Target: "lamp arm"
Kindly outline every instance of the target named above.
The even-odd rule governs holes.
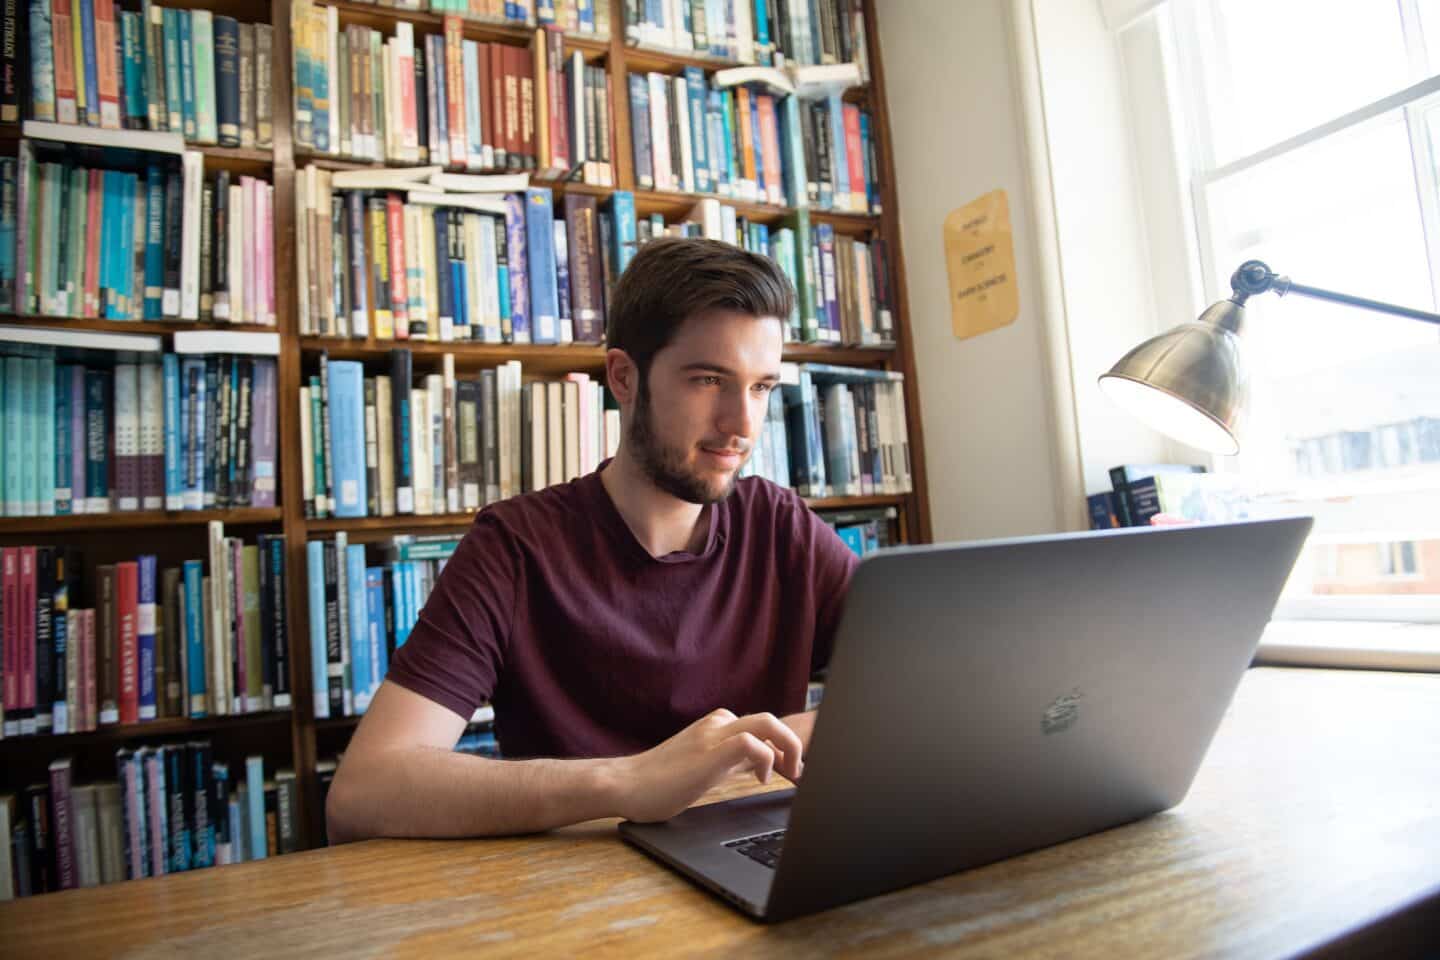
[[[1264,262],[1252,260],[1242,264],[1231,278],[1234,301],[1242,305],[1250,295],[1271,291],[1280,296],[1291,293],[1312,298],[1334,302],[1440,325],[1440,314],[1432,313],[1332,291],[1292,282],[1288,277],[1275,275]]]

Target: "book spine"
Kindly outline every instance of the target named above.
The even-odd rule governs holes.
[[[155,686],[156,654],[156,557],[152,555],[143,555],[138,558],[138,591],[135,618],[135,630],[138,653],[138,721],[154,720],[157,716],[157,699]]]
[[[357,544],[346,546],[345,555],[348,622],[344,624],[350,658],[350,671],[349,682],[355,714],[364,714],[368,708],[372,694],[371,679],[371,668],[364,546]]]
[[[273,108],[272,85],[273,27],[268,24],[255,24],[254,107],[256,148],[269,149],[273,141]]]
[[[526,194],[508,194],[506,198],[505,226],[510,302],[511,336],[508,342],[519,343],[532,343],[529,298],[529,281],[526,239],[527,207]]]
[[[54,850],[55,870],[52,880],[54,889],[73,889],[79,886],[72,811],[71,762],[68,757],[50,763],[49,769],[50,821],[50,842]]]
[[[326,646],[325,544],[317,539],[306,543],[306,571],[307,605],[310,645],[311,681],[313,696],[313,710],[316,718],[329,718],[329,693]]]
[[[138,589],[138,565],[134,560],[115,564],[115,622],[118,658],[118,723],[133,724],[139,721],[139,645],[137,629]]]
[[[52,0],[29,0],[27,29],[29,33],[30,84],[29,88],[31,117],[39,121],[56,121],[56,79],[58,71],[56,52],[53,45],[51,16]],[[5,119],[4,104],[0,102],[0,118],[7,122],[15,122],[20,119],[18,111],[13,118]]]
[[[364,417],[363,394],[363,365],[353,361],[334,361],[329,364],[329,404],[331,447],[334,457],[334,478],[337,500],[334,514],[341,517],[357,517],[366,515],[366,479],[363,460]]]
[[[209,10],[197,9],[191,12],[191,31],[196,121],[196,142],[204,144],[216,144],[218,138],[215,48],[213,14]]]
[[[251,505],[257,507],[273,507],[276,501],[277,475],[277,365],[274,359],[256,357],[253,362],[252,412],[250,422],[250,466],[248,479]]]
[[[217,136],[220,146],[241,147],[240,124],[241,107],[240,103],[241,77],[239,25],[234,18],[221,15],[214,19],[214,60]]]

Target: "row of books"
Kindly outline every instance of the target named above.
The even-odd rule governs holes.
[[[888,257],[881,237],[858,241],[824,222],[812,226],[807,209],[795,209],[779,227],[747,220],[713,197],[700,199],[682,224],[668,224],[660,214],[637,220],[633,193],[616,190],[603,204],[592,196],[564,192],[558,212],[549,187],[491,195],[446,189],[450,185],[481,185],[490,178],[444,173],[433,167],[375,174],[368,171],[328,172],[312,165],[302,170],[297,198],[301,228],[296,234],[302,335],[542,344],[599,343],[603,339],[609,290],[640,244],[658,235],[696,235],[731,241],[776,260],[796,288],[798,302],[787,323],[787,340],[862,346],[889,347],[895,339]]]
[[[864,63],[867,56],[864,23],[860,0],[625,0],[626,40],[631,43],[695,53],[745,63],[778,63],[821,64],[854,61]]]
[[[455,14],[466,19],[494,23],[527,26],[539,24],[561,26],[566,32],[608,38],[610,29],[610,13],[608,0],[355,0],[359,2],[383,8],[417,11],[427,10],[438,14]]]
[[[1212,473],[1203,465],[1181,464],[1128,464],[1110,468],[1112,489],[1087,496],[1090,529],[1101,529],[1169,523],[1225,522],[1249,518],[1251,514],[1252,489],[1243,475],[1232,473]]]
[[[590,473],[619,446],[619,411],[606,408],[603,386],[581,372],[557,381],[523,383],[520,361],[511,361],[468,377],[456,377],[453,354],[442,357],[442,372],[416,377],[409,350],[392,350],[387,373],[369,377],[359,362],[319,360],[319,370],[300,388],[302,487],[307,515],[343,517],[450,514],[474,511],[487,504]]]
[[[871,115],[859,106],[843,102],[839,89],[833,86],[813,99],[796,90],[785,74],[773,70],[733,69],[708,75],[698,67],[687,66],[681,76],[631,73],[628,80],[635,179],[638,189],[710,194],[756,203],[877,214],[881,211],[878,158]]]
[[[4,737],[77,733],[168,718],[253,713],[290,707],[283,536],[262,534],[252,546],[224,534],[220,523],[211,523],[208,559],[161,568],[154,554],[95,566],[93,585],[84,583],[81,553],[74,547],[24,546],[0,548],[0,577],[4,606],[0,635],[3,663],[3,696],[0,701]]]
[[[36,141],[21,140],[17,159],[0,159],[0,308],[27,315],[135,320],[190,319],[273,325],[275,321],[273,184],[248,176],[233,177],[228,170],[204,176],[202,154],[192,151],[171,160],[154,153],[138,170],[86,167]]]
[[[559,29],[537,29],[532,48],[464,39],[461,16],[445,15],[442,33],[416,37],[412,23],[398,21],[390,38],[373,28],[352,24],[340,28],[337,8],[301,1],[293,5],[296,147],[314,153],[402,164],[435,164],[457,171],[536,171],[547,177],[575,178],[599,185],[614,184],[606,69],[587,64],[579,51],[566,55]]]
[[[195,510],[243,506],[272,507],[276,504],[277,424],[276,359],[262,356],[199,354],[117,354],[120,361],[104,367],[59,361],[55,348],[2,344],[0,359],[0,516],[40,516],[154,510]]]
[[[272,26],[264,23],[244,23],[209,10],[165,7],[143,0],[138,11],[122,9],[117,0],[90,0],[73,3],[29,0],[30,119],[108,128],[176,132],[192,143],[265,149],[271,145],[273,125],[271,86]]]
[[[772,397],[768,418],[741,475],[758,475],[780,485],[794,487],[803,497],[818,498],[908,493],[913,490],[902,373],[818,364],[798,364]]]
[[[893,506],[860,510],[822,511],[818,514],[825,523],[833,529],[851,551],[858,556],[863,557],[877,550],[892,546],[897,542],[894,535],[893,524],[898,512]]]
[[[294,770],[280,769],[267,780],[261,755],[247,756],[242,775],[232,777],[229,763],[214,760],[211,742],[204,741],[118,749],[115,756],[116,780],[74,784],[74,763],[69,756],[51,762],[47,781],[29,785],[20,793],[0,796],[0,901],[272,857],[298,850],[298,796]]]

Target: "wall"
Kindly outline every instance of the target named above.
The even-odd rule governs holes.
[[[1057,461],[1057,428],[1042,305],[1045,294],[1038,267],[1022,113],[1017,102],[1007,0],[877,0],[877,16],[892,135],[900,219],[922,411],[934,537],[938,542],[1054,531],[1066,526]],[[951,331],[942,228],[947,213],[996,188],[1007,190],[1015,233],[1020,310],[1015,324],[968,340],[956,340]]]

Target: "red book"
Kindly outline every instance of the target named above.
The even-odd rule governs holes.
[[[19,550],[19,573],[17,602],[19,651],[19,690],[21,735],[35,733],[34,718],[36,702],[35,675],[36,649],[35,624],[36,612],[36,547],[23,545]]]
[[[503,169],[506,165],[505,115],[504,44],[482,44],[482,70],[481,77],[483,88],[489,91],[489,110],[482,115],[482,128],[485,144],[492,147],[494,168]]]
[[[404,217],[403,204],[399,194],[392,193],[387,196],[386,208],[387,220],[387,244],[390,262],[390,278],[391,306],[396,339],[409,339],[408,306],[408,293],[406,283],[406,263]]]
[[[504,110],[503,117],[503,134],[501,142],[506,152],[506,170],[523,170],[523,162],[520,156],[521,146],[519,120],[520,99],[517,49],[506,45],[500,45],[496,52],[500,54]]]
[[[86,198],[87,209],[86,222],[92,229],[87,230],[86,238],[83,291],[83,314],[87,317],[103,316],[99,278],[100,239],[103,216],[105,184],[103,170],[93,168],[88,171],[88,182]]]
[[[71,0],[53,0],[51,17],[53,65],[56,100],[56,121],[63,123],[75,124],[79,122],[78,113],[73,32],[71,12]]]
[[[468,134],[466,126],[466,88],[463,65],[463,28],[461,18],[455,15],[448,15],[444,17],[446,100],[450,160],[452,167],[466,168],[467,164]]]
[[[0,596],[3,600],[3,644],[3,663],[4,669],[3,684],[4,736],[11,737],[19,735],[21,706],[19,694],[20,668],[19,645],[19,547],[7,547],[0,551]]]
[[[563,175],[570,168],[570,153],[568,140],[569,112],[563,71],[564,63],[563,34],[557,30],[547,30],[546,39],[549,48],[547,62],[547,90],[549,109],[549,127],[551,163]]]
[[[387,118],[388,122],[393,123],[398,120],[401,126],[401,142],[403,158],[406,162],[417,162],[419,142],[417,124],[417,114],[414,63],[415,50],[412,43],[405,45],[397,44],[398,53],[397,60],[399,76],[395,79],[398,84],[400,99],[400,118]]]
[[[93,0],[97,82],[100,101],[99,108],[100,127],[115,129],[120,129],[119,75],[116,57],[117,28],[113,0]]]
[[[850,191],[850,210],[863,213],[867,208],[864,160],[860,135],[860,115],[858,106],[845,103],[843,110],[846,143],[845,147]]]
[[[79,886],[72,814],[71,757],[54,760],[49,767],[50,800],[51,804],[51,842],[55,863],[57,889],[73,889]]]
[[[522,158],[522,169],[535,170],[537,166],[537,99],[536,94],[534,56],[528,48],[512,47],[517,78],[519,98],[518,106],[519,148]]]
[[[115,564],[115,606],[117,647],[119,660],[119,691],[118,704],[120,725],[139,723],[139,667],[137,621],[138,611],[138,564],[132,560]]]

